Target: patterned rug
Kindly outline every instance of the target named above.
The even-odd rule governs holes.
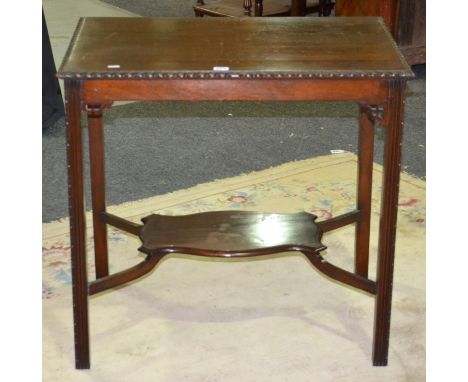
[[[352,288],[339,285],[317,272],[301,254],[289,253],[253,259],[233,260],[197,258],[181,254],[168,255],[149,275],[126,286],[99,294],[90,298],[91,370],[74,370],[73,333],[68,223],[67,219],[43,225],[43,374],[46,381],[335,381],[425,381],[425,182],[402,173],[400,192],[389,366],[377,368],[371,366],[373,311],[373,298]],[[356,156],[348,153],[294,162],[259,172],[200,185],[189,189],[109,208],[110,212],[137,222],[149,213],[182,214],[206,211],[233,209],[279,212],[307,211],[316,214],[322,220],[350,211],[355,207]],[[137,238],[111,228],[109,234],[111,273],[138,263],[142,257],[136,250],[140,243]],[[354,227],[350,226],[325,234],[323,241],[329,248],[323,254],[332,263],[351,270],[353,266]],[[374,164],[374,181],[370,275],[375,275],[380,195],[381,167]],[[89,278],[94,280],[93,257],[88,255]],[[92,228],[88,226],[88,253],[92,254]]]

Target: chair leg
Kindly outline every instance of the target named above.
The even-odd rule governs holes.
[[[251,16],[251,12],[252,6],[253,5],[252,0],[244,0],[243,2],[244,14],[248,16]]]
[[[263,13],[263,0],[255,0],[255,17],[262,17]]]

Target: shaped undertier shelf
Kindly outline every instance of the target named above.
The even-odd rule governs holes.
[[[144,224],[138,231],[143,244],[138,250],[148,255],[145,260],[132,267],[96,280],[90,283],[89,288],[90,295],[130,282],[148,273],[168,254],[179,253],[211,257],[236,258],[265,255],[293,251],[302,252],[316,269],[330,278],[373,294],[376,294],[376,282],[338,267],[325,260],[319,253],[327,248],[321,242],[323,222],[319,225],[315,223],[316,216],[305,212],[286,214],[279,214],[242,211],[219,211],[187,215],[171,216],[154,214],[142,219]]]
[[[257,256],[288,251],[298,251],[310,254],[316,254],[326,248],[320,241],[322,232],[315,222],[316,216],[305,212],[286,214],[263,213],[246,211],[219,211],[187,215],[171,216],[153,214],[142,219],[144,225],[141,231],[140,236],[143,244],[138,250],[149,255],[161,255],[175,252],[203,256],[227,258]]]

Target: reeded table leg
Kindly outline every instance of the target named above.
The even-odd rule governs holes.
[[[75,347],[75,365],[77,369],[88,369],[90,365],[89,341],[88,306],[88,287],[86,253],[86,228],[84,202],[83,166],[80,96],[80,82],[75,80],[65,80],[66,104],[66,123],[68,171],[68,181],[70,228],[73,304]]]
[[[379,235],[379,242],[377,272],[377,288],[375,310],[373,356],[373,366],[386,366],[388,361],[391,307],[396,231],[400,170],[401,146],[403,127],[403,99],[404,83],[395,80],[389,82],[389,99],[386,112],[388,112],[387,133],[386,138],[384,160],[383,191]]]
[[[367,110],[367,105],[360,105],[360,121],[358,157],[358,178],[357,201],[357,208],[359,211],[359,219],[356,224],[355,257],[355,274],[368,278],[369,247],[371,208],[372,181],[373,161],[374,135],[374,123],[369,117]]]
[[[103,216],[106,210],[105,189],[105,169],[104,146],[104,137],[102,113],[103,105],[87,105],[89,143],[91,186],[93,221],[94,243],[96,278],[98,279],[109,275],[108,261],[107,225],[104,221]]]

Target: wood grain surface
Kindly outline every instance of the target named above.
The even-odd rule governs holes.
[[[392,77],[411,76],[410,70],[380,18],[361,17],[351,18],[307,18],[301,17],[277,18],[83,18],[79,24],[69,50],[59,71],[59,77],[94,77],[119,74],[129,78],[133,76],[161,73],[192,74],[206,73],[243,75],[248,74],[293,73],[372,75],[379,71]]]
[[[151,215],[143,219],[144,223],[140,236],[143,244],[139,250],[150,255],[161,253],[179,252],[204,256],[223,257],[239,257],[252,256],[291,250],[301,250],[317,252],[326,248],[320,241],[322,234],[318,226],[314,222],[317,216],[304,212],[289,214],[276,214],[245,211],[216,211],[180,216]]]

